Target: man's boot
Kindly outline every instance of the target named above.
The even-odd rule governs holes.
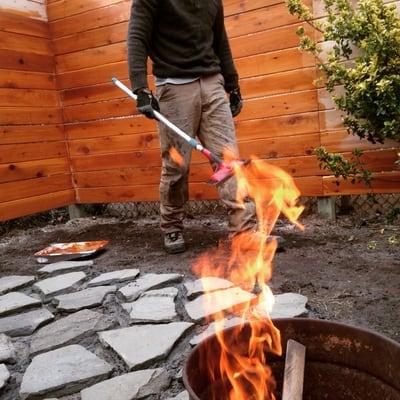
[[[172,254],[181,253],[185,251],[186,250],[185,241],[182,233],[178,231],[179,232],[166,233],[164,236],[164,248],[168,253]]]

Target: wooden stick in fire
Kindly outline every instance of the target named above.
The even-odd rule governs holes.
[[[299,343],[289,338],[287,345],[284,376],[282,400],[302,400],[303,394],[304,373],[305,363],[305,357],[306,347]]]

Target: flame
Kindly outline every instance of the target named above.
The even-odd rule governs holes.
[[[173,161],[178,165],[181,167],[185,166],[184,165],[184,160],[181,154],[177,151],[175,147],[171,147],[169,151],[170,156]]]
[[[246,165],[232,163],[237,181],[237,200],[244,205],[245,198],[250,197],[255,203],[258,222],[257,229],[234,236],[229,249],[221,243],[214,252],[201,256],[193,266],[194,273],[202,277],[213,276],[221,277],[229,280],[239,287],[249,290],[258,287],[258,295],[240,305],[241,324],[231,330],[229,336],[223,329],[223,319],[230,313],[239,310],[229,309],[213,315],[219,347],[216,358],[216,349],[206,349],[206,360],[213,383],[213,387],[204,399],[211,400],[276,400],[274,393],[276,384],[266,360],[269,352],[280,356],[282,352],[279,330],[273,325],[270,316],[274,300],[273,294],[267,284],[272,277],[272,261],[277,248],[276,240],[268,240],[274,226],[281,213],[300,229],[305,228],[297,221],[304,208],[297,204],[300,193],[290,175],[279,168],[264,161],[252,158],[250,163]],[[215,303],[223,305],[228,303],[226,297],[229,292],[225,290],[211,293],[210,288],[204,287],[206,294],[204,307],[215,307]],[[249,343],[240,343],[239,337],[250,325]]]

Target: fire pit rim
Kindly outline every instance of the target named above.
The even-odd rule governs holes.
[[[282,323],[311,322],[317,325],[326,326],[328,325],[333,328],[353,330],[375,338],[380,341],[385,342],[390,346],[394,346],[400,348],[400,343],[388,337],[369,328],[356,326],[341,322],[318,319],[304,318],[276,318],[271,321],[278,324]],[[189,361],[196,352],[199,347],[204,345],[209,342],[215,340],[216,334],[214,333],[203,340],[194,347],[191,351],[188,358],[186,359],[182,374],[183,381],[185,388],[189,394],[189,398],[193,400],[201,400],[193,390],[189,382],[188,373],[188,369]],[[239,323],[222,330],[225,331],[229,331],[241,324]],[[248,321],[243,324],[248,324]]]

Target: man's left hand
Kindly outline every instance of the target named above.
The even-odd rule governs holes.
[[[231,112],[233,117],[235,117],[241,112],[243,105],[242,97],[241,96],[240,90],[241,89],[237,88],[230,93],[230,106]]]

